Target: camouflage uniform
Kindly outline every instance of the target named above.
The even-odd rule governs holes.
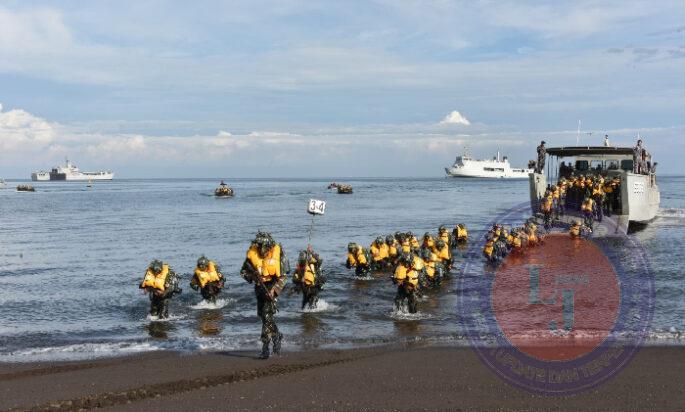
[[[279,355],[283,336],[279,331],[274,318],[275,313],[278,311],[277,304],[277,297],[284,287],[287,279],[286,275],[290,272],[290,268],[289,263],[281,246],[276,244],[269,234],[259,232],[251,247],[255,245],[270,250],[277,246],[281,249],[280,258],[280,276],[274,276],[270,281],[261,283],[257,279],[260,275],[258,271],[252,264],[249,259],[246,259],[241,270],[241,276],[250,283],[255,282],[255,293],[257,301],[257,313],[262,322],[262,327],[260,339],[263,345],[262,349],[261,358],[265,359],[269,357],[269,342],[273,342],[273,352]],[[266,255],[263,253],[260,254],[262,258]],[[273,298],[268,294],[273,293]]]
[[[169,268],[169,271],[166,277],[164,285],[164,291],[157,289],[140,285],[140,288],[144,289],[148,292],[151,305],[150,306],[150,316],[157,316],[159,319],[168,318],[168,312],[169,302],[174,294],[179,294],[183,291],[178,287],[179,280],[178,276],[173,270]]]

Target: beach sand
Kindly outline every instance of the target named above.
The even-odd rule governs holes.
[[[685,349],[675,347],[643,348],[627,367],[609,381],[594,389],[579,395],[563,397],[546,397],[534,395],[507,385],[484,365],[471,349],[438,347],[382,347],[356,350],[317,350],[289,353],[263,361],[255,359],[256,353],[236,352],[185,355],[176,353],[158,352],[119,358],[80,362],[61,362],[0,365],[0,409],[75,410],[102,407],[119,410],[172,411],[211,410],[529,410],[684,410]]]

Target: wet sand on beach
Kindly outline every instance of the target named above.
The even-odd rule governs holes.
[[[472,350],[467,348],[415,347],[383,347],[379,348],[344,350],[318,350],[290,353],[264,361],[257,360],[253,352],[232,352],[188,355],[164,352],[85,362],[45,362],[30,364],[0,364],[0,409],[75,410],[101,407],[122,410],[170,411],[203,410],[437,410],[683,410],[685,406],[683,387],[685,349],[676,347],[644,347],[628,366],[612,379],[597,388],[575,396],[561,397],[537,396],[515,388],[503,382],[483,364]]]

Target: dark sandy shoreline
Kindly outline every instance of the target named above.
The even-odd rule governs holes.
[[[572,410],[684,410],[685,347],[644,347],[626,368],[608,382],[591,391],[568,397],[541,397],[519,390],[504,383],[485,366],[471,349],[438,347],[384,347],[379,348],[348,350],[321,350],[291,353],[265,361],[255,360],[255,353],[237,352],[186,355],[166,352],[151,353],[121,358],[79,362],[43,362],[31,364],[0,364],[0,409],[75,410],[99,407],[121,410],[253,410],[257,409],[316,410]]]

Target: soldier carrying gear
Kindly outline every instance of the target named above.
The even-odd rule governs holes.
[[[388,246],[382,236],[378,236],[369,248],[371,256],[371,270],[375,271],[379,271],[387,268],[388,264],[389,252]]]
[[[355,268],[355,274],[359,277],[363,277],[367,275],[370,270],[370,258],[368,252],[361,246],[355,243],[348,243],[348,253],[347,257],[346,266],[348,269]]]
[[[198,260],[195,270],[190,282],[190,287],[194,290],[200,290],[202,296],[208,303],[215,303],[218,295],[224,287],[225,281],[218,265],[203,255]]]
[[[269,342],[273,343],[273,354],[280,354],[281,344],[283,336],[279,331],[274,319],[274,315],[277,311],[277,298],[285,286],[290,269],[289,263],[281,246],[274,241],[270,234],[259,231],[246,253],[246,257],[240,273],[243,278],[250,283],[255,283],[255,293],[257,301],[257,313],[262,322],[261,340],[263,345],[260,359],[267,359],[269,355]]]
[[[151,304],[150,311],[150,316],[155,316],[159,319],[168,318],[168,309],[169,301],[174,294],[179,294],[183,291],[178,286],[178,277],[168,264],[156,259],[151,262],[139,287],[148,292]]]
[[[581,209],[584,219],[584,225],[592,229],[594,225],[594,216],[596,204],[592,197],[586,197],[584,201],[583,201],[581,205]]]
[[[451,247],[456,245],[456,243],[453,239],[452,235],[448,230],[445,225],[440,225],[438,229],[438,232],[437,239],[443,240],[448,247],[451,248]]]
[[[307,306],[311,309],[316,308],[318,301],[318,294],[323,288],[325,281],[321,268],[322,264],[322,260],[317,253],[310,249],[300,251],[298,258],[298,263],[293,275],[294,288],[302,293],[302,310]]]
[[[425,268],[422,260],[417,256],[411,253],[403,253],[392,277],[393,283],[397,285],[397,292],[394,300],[397,311],[400,311],[406,299],[407,303],[407,308],[409,313],[417,313],[417,294],[420,280],[425,276]]]
[[[425,278],[421,285],[424,288],[431,286],[440,286],[444,275],[444,267],[435,253],[431,250],[427,248],[423,248],[421,252],[421,257],[425,267]]]
[[[452,254],[450,249],[447,243],[445,243],[442,239],[438,239],[435,245],[435,253],[441,262],[445,269],[445,276],[451,271],[453,264]]]
[[[388,268],[394,270],[394,268],[397,263],[401,249],[401,245],[400,244],[393,235],[388,235],[385,240],[388,247]]]
[[[456,225],[453,231],[453,238],[456,244],[462,244],[467,242],[468,238],[468,232],[465,226],[466,225],[459,223],[461,224]]]

